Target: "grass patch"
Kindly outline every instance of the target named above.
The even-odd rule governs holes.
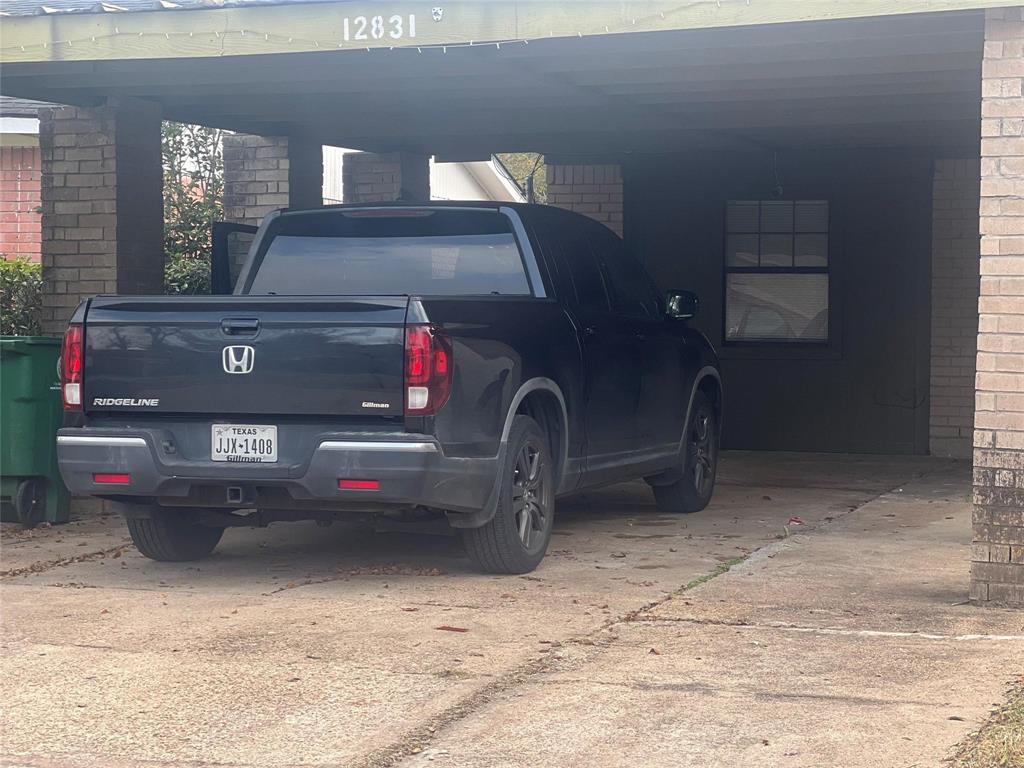
[[[1024,765],[1024,677],[1020,677],[1011,689],[1007,703],[995,711],[979,731],[971,735],[957,746],[955,754],[949,760],[950,768],[1019,768]]]

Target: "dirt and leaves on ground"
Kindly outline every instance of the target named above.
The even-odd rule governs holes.
[[[48,535],[48,531],[52,527],[50,523],[44,523],[34,528],[27,528],[20,523],[16,522],[0,522],[0,540],[4,543],[29,540]]]
[[[994,711],[982,728],[959,744],[949,762],[950,768],[1024,768],[1024,676],[1020,676],[1011,688],[1006,703]]]

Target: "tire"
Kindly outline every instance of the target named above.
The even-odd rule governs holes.
[[[141,554],[152,560],[167,562],[180,562],[200,559],[212,553],[222,537],[224,528],[204,526],[187,519],[187,512],[176,510],[167,510],[153,505],[149,517],[129,517],[126,521],[133,542]]]
[[[657,505],[663,511],[677,513],[691,513],[703,510],[711,500],[714,489],[719,451],[719,435],[713,406],[705,394],[698,391],[694,398],[690,416],[684,435],[684,442],[678,479],[668,484],[653,484],[653,491]]]
[[[14,502],[15,509],[18,519],[25,528],[33,528],[43,520],[46,506],[47,484],[44,479],[36,477],[27,479],[20,482],[17,487]]]
[[[528,416],[519,415],[514,418],[509,437],[507,455],[502,469],[500,495],[497,511],[491,521],[479,528],[462,530],[462,537],[465,550],[475,565],[484,572],[498,574],[524,574],[533,571],[544,558],[551,536],[554,512],[554,465],[548,440],[536,422]]]

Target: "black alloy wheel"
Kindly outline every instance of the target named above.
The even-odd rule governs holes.
[[[659,508],[669,512],[690,513],[703,510],[709,503],[713,494],[717,470],[719,430],[713,404],[703,392],[697,392],[693,401],[690,415],[683,438],[680,466],[664,475],[649,479]]]
[[[523,574],[534,570],[544,557],[550,540],[554,517],[555,487],[554,462],[547,438],[536,421],[525,415],[516,415],[510,432],[497,507],[494,517],[482,527],[462,530],[463,542],[467,553],[481,571],[500,574]]]

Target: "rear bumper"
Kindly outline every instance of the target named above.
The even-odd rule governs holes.
[[[74,493],[108,497],[146,497],[175,505],[212,507],[301,506],[310,501],[338,509],[419,505],[460,512],[476,512],[488,504],[497,476],[498,458],[466,458],[445,456],[442,446],[430,436],[407,434],[386,437],[361,433],[326,433],[318,436],[308,457],[300,463],[234,464],[185,458],[168,446],[164,430],[88,428],[64,428],[57,433],[58,464],[66,485]],[[379,490],[341,490],[340,479],[379,481]],[[95,475],[129,475],[129,481],[116,484],[96,483]]]

